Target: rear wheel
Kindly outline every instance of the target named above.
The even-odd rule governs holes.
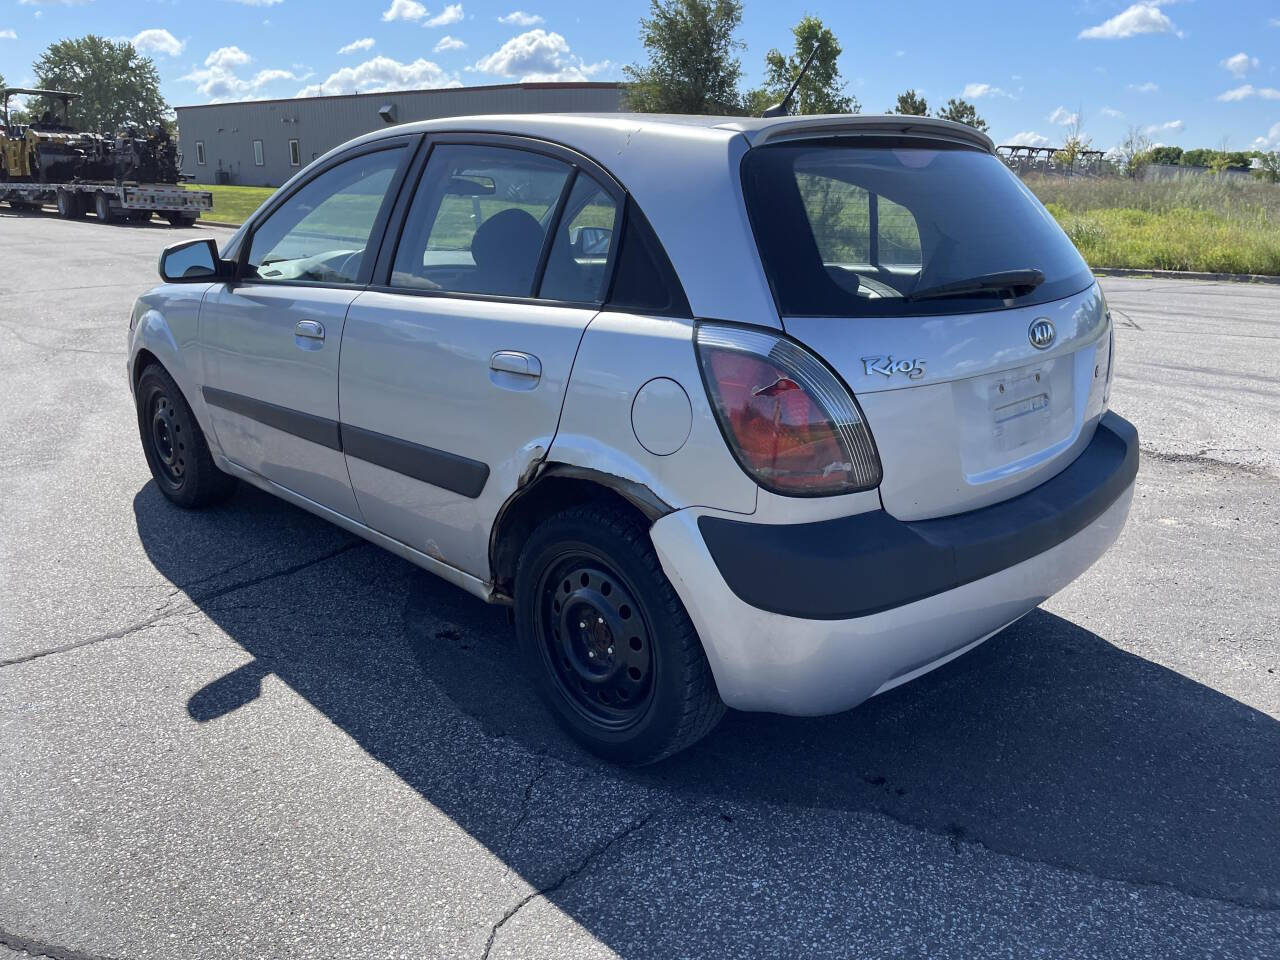
[[[104,223],[113,223],[116,219],[116,214],[111,208],[109,195],[103,192],[97,192],[94,197],[95,214],[97,219]]]
[[[154,362],[140,376],[135,395],[140,436],[151,473],[162,493],[176,504],[188,508],[204,507],[227,499],[236,490],[237,480],[217,468],[201,429],[183,395],[170,375]]]
[[[57,195],[57,208],[59,216],[64,219],[76,219],[84,215],[84,210],[81,195],[68,190],[58,190]]]
[[[166,218],[172,227],[189,227],[194,225],[197,219],[197,215],[192,213],[176,211],[165,213]]]
[[[611,761],[628,764],[651,763],[686,748],[710,732],[724,713],[700,640],[682,604],[662,570],[643,523],[622,509],[600,503],[568,509],[542,523],[527,540],[517,567],[515,591],[517,630],[522,650],[543,697],[562,726],[587,749]]]

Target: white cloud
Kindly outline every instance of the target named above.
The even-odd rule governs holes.
[[[434,45],[433,52],[440,52],[454,50],[465,49],[468,45],[460,39],[449,35],[445,35]]]
[[[185,41],[180,41],[166,29],[156,28],[144,29],[134,36],[131,41],[133,46],[140,52],[147,53],[164,53],[170,56],[177,56],[182,53],[186,46]]]
[[[978,99],[988,96],[1000,96],[1012,98],[1012,95],[1000,88],[986,83],[967,83],[963,89],[962,93],[962,97],[966,99]]]
[[[354,67],[345,67],[332,74],[323,82],[302,88],[298,93],[298,97],[376,92],[411,89],[454,87],[462,85],[456,75],[448,73],[436,64],[421,58],[409,63],[403,63],[385,56],[377,56]]]
[[[365,37],[354,41],[341,47],[337,52],[341,55],[348,54],[359,51],[366,51],[372,48],[375,44],[375,40],[370,37]]]
[[[1128,88],[1133,91],[1140,93],[1154,93],[1159,91],[1159,85],[1153,82],[1148,81],[1141,84],[1129,84]]]
[[[18,39],[15,30],[6,28],[7,29],[0,29],[0,39]]]
[[[1226,102],[1241,101],[1253,96],[1257,96],[1263,99],[1274,100],[1280,99],[1280,89],[1270,88],[1256,88],[1251,84],[1246,83],[1240,86],[1224,92],[1217,97],[1218,101]]]
[[[1280,121],[1272,126],[1266,136],[1256,138],[1254,142],[1258,149],[1267,150],[1280,149]]]
[[[301,70],[265,69],[259,70],[250,80],[239,76],[235,68],[251,63],[252,57],[236,45],[213,50],[205,59],[203,68],[194,70],[180,79],[195,84],[197,90],[213,102],[237,99],[252,99],[264,85],[284,80],[304,81],[310,74]]]
[[[1152,0],[1152,2],[1140,2],[1132,5],[1122,12],[1100,24],[1081,31],[1077,38],[1086,39],[1119,39],[1141,34],[1173,33],[1182,36],[1171,19],[1159,9],[1161,0]]]
[[[1060,125],[1066,126],[1070,126],[1079,122],[1079,117],[1078,113],[1072,113],[1062,106],[1058,106],[1048,117],[1049,122]]]
[[[424,23],[424,27],[432,28],[449,25],[460,21],[464,19],[462,3],[448,4],[441,13],[429,19]]]
[[[1185,126],[1183,120],[1173,120],[1163,124],[1153,125],[1144,128],[1144,133],[1149,135],[1164,132],[1181,133]]]
[[[509,25],[525,27],[533,26],[543,22],[543,17],[520,10],[515,11],[497,18],[499,22]]]
[[[1259,65],[1258,57],[1252,57],[1242,52],[1222,60],[1219,65],[1238,78],[1242,78],[1250,69],[1257,69]]]
[[[510,78],[518,78],[523,82],[556,81],[583,81],[609,66],[608,60],[588,65],[579,57],[571,53],[568,43],[560,34],[538,28],[519,35],[507,41],[496,51],[480,59],[474,66],[475,70]]]
[[[1125,116],[1123,112],[1108,106],[1105,106],[1100,109],[1100,113],[1104,116],[1111,118],[1122,118]]]
[[[1007,139],[1005,143],[1013,145],[1039,147],[1042,146],[1048,146],[1052,141],[1048,138],[1041,135],[1033,131],[1024,131],[1016,134],[1011,138]]]
[[[419,20],[426,16],[427,10],[425,6],[416,0],[392,0],[390,7],[382,14],[381,19],[387,22],[399,20],[408,21]]]

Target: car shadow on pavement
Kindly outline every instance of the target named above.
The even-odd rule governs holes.
[[[559,732],[521,674],[505,612],[266,494],[244,487],[228,505],[196,514],[175,509],[149,482],[133,500],[138,534],[155,567],[254,659],[190,694],[186,709],[194,722],[252,722],[252,704],[264,676],[277,675],[375,758],[539,888],[565,859],[565,825],[523,816],[533,788],[528,771],[553,756],[582,771],[581,782],[602,781],[686,801],[878,812],[916,828],[1013,856],[1136,883],[1169,885],[1194,894],[1273,908],[1280,904],[1280,793],[1280,722],[1198,682],[1130,653],[1060,617],[1038,610],[953,664],[838,716],[806,719],[733,713],[694,750],[638,772],[610,769],[575,748]],[[617,821],[617,799],[609,789],[582,789],[572,800],[576,822]],[[625,919],[594,919],[574,913],[601,940],[625,955],[629,934]],[[489,750],[439,735],[459,711],[478,727]],[[524,838],[512,845],[512,821],[519,814]],[[680,899],[687,889],[645,894]],[[552,903],[568,891],[548,891]]]

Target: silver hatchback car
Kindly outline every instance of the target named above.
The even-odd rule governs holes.
[[[995,157],[990,139],[968,127],[920,117],[735,118],[565,115],[456,118],[395,126],[357,139],[318,159],[284,186],[220,249],[203,239],[169,247],[159,262],[163,283],[138,299],[130,324],[129,373],[144,451],[158,487],[177,504],[196,508],[225,498],[242,479],[358,534],[488,601],[513,605],[519,647],[551,711],[586,747],[621,763],[653,762],[702,738],[729,708],[799,714],[839,712],[933,669],[983,642],[1081,574],[1116,540],[1128,514],[1139,457],[1136,430],[1108,409],[1114,335],[1105,300],[1087,266],[1039,202]]]

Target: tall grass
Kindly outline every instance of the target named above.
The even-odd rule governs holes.
[[[1250,179],[1199,176],[1147,181],[1110,178],[1069,178],[1030,176],[1025,182],[1046,205],[1091,266],[1280,275],[1280,186]]]

